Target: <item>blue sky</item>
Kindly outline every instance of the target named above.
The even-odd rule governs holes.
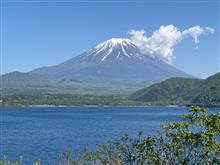
[[[204,78],[219,71],[220,71],[219,46],[219,4],[218,0],[196,1],[191,2],[187,1],[134,1],[77,1],[72,0],[66,1],[37,1],[18,1],[2,0],[2,42],[2,73],[7,73],[13,71],[30,71],[35,68],[57,64],[78,55],[99,43],[114,37],[121,37],[125,38],[130,37],[127,32],[132,29],[139,30],[143,29],[146,33],[149,36],[162,25],[166,26],[172,24],[181,31],[197,25],[204,27],[210,27],[216,30],[214,34],[204,35],[199,38],[200,42],[197,48],[190,37],[183,40],[179,44],[175,45],[173,54],[176,58],[173,60],[172,65],[186,72],[195,76]]]

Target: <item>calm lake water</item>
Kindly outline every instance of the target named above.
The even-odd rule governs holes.
[[[169,122],[181,120],[181,115],[187,111],[186,108],[174,107],[42,107],[40,108],[20,108],[0,109],[0,155],[7,154],[9,158],[14,159],[20,155],[24,155],[24,164],[29,164],[35,160],[39,159],[43,162],[56,159],[64,150],[69,149],[73,150],[81,148],[85,146],[92,150],[96,148],[100,144],[113,138],[118,138],[126,133],[135,138],[139,131],[142,131],[144,135],[150,135],[154,134],[161,129],[161,125]],[[217,111],[217,109],[211,109],[211,111]]]

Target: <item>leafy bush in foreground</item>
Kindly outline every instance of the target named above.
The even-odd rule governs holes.
[[[0,165],[21,165],[22,163],[23,158],[21,155],[18,160],[16,160],[12,161],[7,158],[8,157],[4,155],[1,159],[0,161]],[[32,164],[34,165],[40,165],[40,161],[37,161]]]
[[[193,106],[189,109],[189,113],[183,116],[183,122],[177,122],[165,125],[163,130],[160,134],[153,136],[141,137],[141,135],[134,139],[130,138],[126,135],[119,140],[111,141],[101,146],[94,152],[89,152],[86,150],[79,154],[79,155],[72,159],[70,152],[64,152],[60,158],[60,165],[95,165],[99,164],[116,165],[131,165],[160,164],[164,165],[168,164],[173,165],[181,164],[185,165],[192,164],[208,164],[206,165],[220,164],[220,145],[217,139],[220,135],[220,113],[216,114],[208,114],[206,108],[196,106]]]
[[[149,165],[178,165],[180,164],[185,165],[192,164],[198,165],[202,164],[213,165],[220,165],[220,113],[214,114],[208,114],[206,108],[196,106],[192,106],[189,110],[189,113],[183,116],[183,121],[172,123],[165,125],[163,131],[157,135],[144,137],[140,133],[137,138],[133,139],[125,135],[121,139],[108,142],[102,145],[94,152],[90,152],[85,149],[78,152],[72,156],[70,151],[66,151],[60,156],[58,164],[61,165]],[[4,164],[4,159],[0,161],[0,165],[21,165],[19,164]],[[40,165],[40,163],[36,161],[35,165]]]
[[[8,160],[7,156],[3,156],[0,161],[0,165],[20,165],[22,161],[23,157],[21,155],[18,160],[12,161]]]

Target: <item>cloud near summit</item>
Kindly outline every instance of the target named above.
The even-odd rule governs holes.
[[[158,58],[162,60],[167,63],[171,64],[173,60],[174,56],[173,54],[174,50],[174,46],[179,43],[184,39],[188,37],[192,37],[193,38],[193,42],[196,44],[196,48],[198,48],[199,41],[199,37],[206,34],[213,34],[215,30],[213,28],[207,27],[202,27],[198,25],[195,26],[182,31],[181,32],[178,28],[171,24],[166,26],[162,25],[158,30],[154,31],[152,35],[148,37],[146,35],[144,30],[131,30],[127,33],[131,35],[131,38],[132,42],[138,46],[142,52],[143,53],[150,55],[151,57]]]

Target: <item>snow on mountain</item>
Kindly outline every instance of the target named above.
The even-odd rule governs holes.
[[[138,48],[130,41],[132,40],[127,39],[117,38],[113,38],[111,39],[106,41],[98,45],[93,49],[91,49],[86,53],[88,53],[87,57],[88,56],[94,55],[97,56],[101,55],[101,61],[105,61],[106,60],[113,54],[115,50],[117,51],[116,56],[116,58],[119,58],[123,56],[130,58],[130,57],[135,56],[138,58],[139,58],[142,56],[139,52]],[[135,50],[138,52],[134,53],[129,52],[128,48],[130,48],[137,49]]]
[[[142,54],[139,48],[128,39],[120,38],[112,38],[100,44],[77,56],[58,65],[53,66],[49,67],[45,67],[33,70],[32,72],[40,74],[45,76],[65,85],[78,86],[83,86],[87,87],[91,86],[106,87],[114,87],[118,88],[120,86],[137,89],[141,88],[156,82],[159,82],[167,78],[174,77],[192,77],[170,65],[163,62],[158,59],[154,59],[147,55]]]
[[[105,63],[111,61],[119,60],[123,60],[127,58],[131,58],[129,59],[136,58],[140,59],[144,58],[144,55],[140,53],[140,51],[137,46],[132,43],[131,40],[127,39],[119,38],[112,38],[100,44],[99,44],[95,47],[90,49],[84,53],[79,56],[72,59],[73,61],[77,59],[79,61],[83,62],[87,61],[89,63]]]

